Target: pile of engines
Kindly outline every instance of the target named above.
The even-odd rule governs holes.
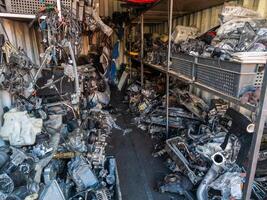
[[[136,82],[129,85],[126,91],[127,94],[125,98],[129,106],[129,111],[136,115],[135,120],[139,128],[146,131],[150,134],[152,139],[166,139],[166,134],[165,132],[167,123],[166,116],[166,109],[165,84],[165,78],[160,76],[155,79],[151,81],[147,80],[146,81],[143,88]],[[175,136],[177,130],[184,129],[186,124],[198,124],[204,120],[207,112],[208,108],[207,104],[201,99],[194,95],[193,95],[186,91],[187,85],[175,80],[171,80],[171,93],[169,97],[169,124],[170,130]],[[181,90],[177,88],[183,88]]]
[[[215,200],[242,199],[243,193],[242,189],[245,181],[247,161],[254,129],[254,125],[251,120],[234,109],[229,107],[227,103],[219,99],[212,99],[208,107],[203,100],[189,93],[185,90],[180,90],[178,85],[171,87],[169,115],[169,132],[167,137],[166,132],[166,113],[165,100],[161,94],[154,88],[146,84],[142,90],[137,84],[133,84],[128,87],[127,93],[129,100],[129,109],[137,115],[135,119],[139,128],[149,133],[154,143],[153,157],[162,157],[171,172],[158,184],[158,191],[163,193],[167,192],[182,195],[191,200],[206,200],[210,199]],[[265,151],[261,151],[259,161],[261,167],[257,167],[257,175],[253,187],[253,199],[258,199],[262,200],[267,197],[266,176],[266,170],[262,167],[266,165]]]
[[[168,40],[168,36],[164,35],[159,36],[156,34],[152,35],[146,35],[146,39],[147,43],[145,50],[145,61],[148,63],[158,65],[167,65],[167,52]]]
[[[144,58],[146,62],[150,64],[161,65],[167,65],[167,54],[168,38],[165,34],[161,35],[154,33],[156,34],[145,34],[144,37]],[[136,40],[131,45],[131,51],[136,52],[140,52],[141,46],[140,36],[135,38]]]
[[[245,179],[245,163],[248,153],[254,125],[243,115],[229,107],[225,113],[218,113],[215,107],[209,114],[207,123],[201,123],[196,126],[190,126],[186,128],[177,136],[166,140],[166,144],[164,149],[154,153],[154,157],[168,153],[167,165],[171,169],[172,173],[165,177],[164,181],[159,187],[160,192],[172,192],[187,196],[187,198],[200,200],[209,199],[242,199],[242,189]]]
[[[116,172],[115,159],[106,157],[105,152],[107,133],[100,133],[99,129],[90,131],[82,129],[83,130],[76,129],[72,132],[64,131],[65,127],[61,124],[61,130],[59,129],[55,132],[50,131],[46,133],[46,139],[44,134],[40,134],[34,145],[10,146],[6,144],[1,140],[1,172],[0,179],[1,185],[0,189],[1,199],[38,199],[47,199],[51,197],[58,199],[111,199],[115,196]],[[61,140],[68,140],[62,143]]]
[[[117,191],[117,178],[115,158],[106,155],[106,149],[112,128],[117,127],[113,119],[108,112],[100,109],[109,104],[110,94],[108,85],[102,74],[97,71],[96,67],[91,64],[77,66],[76,59],[78,54],[80,29],[78,22],[67,17],[69,12],[63,10],[60,21],[55,9],[47,9],[48,15],[43,22],[40,18],[41,28],[42,33],[49,32],[48,36],[43,33],[43,41],[46,51],[41,55],[42,61],[40,66],[33,63],[23,50],[14,48],[9,41],[1,40],[0,87],[0,200],[13,199],[43,200],[52,199],[63,200],[67,199],[102,200],[116,199]]]

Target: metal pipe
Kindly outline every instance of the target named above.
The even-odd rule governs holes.
[[[144,15],[142,12],[141,17],[141,85],[143,88],[144,84],[144,59],[143,61],[144,57]]]
[[[0,127],[2,127],[3,119],[4,112],[4,108],[6,107],[10,109],[12,104],[12,98],[9,92],[5,90],[0,90]]]
[[[248,125],[246,130],[247,130],[248,133],[253,133],[255,130],[255,125],[256,124],[252,123]]]
[[[249,159],[247,171],[246,181],[244,189],[244,199],[246,200],[250,200],[253,184],[256,170],[259,152],[261,144],[261,139],[262,139],[265,122],[266,118],[267,106],[267,70],[264,71],[264,76],[261,90],[261,94],[258,108],[257,110],[257,114],[255,126],[255,133],[254,131],[250,150]],[[265,68],[266,70],[267,65],[266,63]]]
[[[169,72],[171,63],[170,59],[171,55],[171,42],[172,28],[172,24],[173,6],[173,0],[169,0],[169,22],[169,34],[168,47],[167,64],[166,82],[166,136],[168,139],[169,133]]]
[[[79,99],[80,93],[79,79],[78,74],[77,66],[75,57],[74,52],[72,48],[71,42],[68,42],[68,45],[71,57],[73,64],[72,63],[73,69],[73,70],[75,77],[75,90],[77,99]]]
[[[59,0],[57,0],[57,7],[59,19],[60,21],[62,19],[62,15],[61,6],[61,1]]]
[[[4,90],[0,90],[0,104],[3,108],[6,107],[10,109],[12,104],[12,99],[11,95],[8,91]]]
[[[207,200],[208,198],[208,187],[218,176],[223,169],[223,166],[225,162],[225,160],[224,156],[220,153],[218,152],[213,155],[212,158],[213,163],[211,167],[200,184],[197,190],[197,200]]]
[[[47,59],[50,57],[50,54],[52,50],[54,47],[55,46],[51,46],[47,48],[44,53],[44,58],[41,64],[41,65],[37,71],[34,77],[32,82],[33,86],[34,86],[37,80],[39,75],[41,72],[46,66]]]
[[[132,35],[131,26],[129,26],[128,29],[129,29],[129,33],[127,33],[131,35],[128,36],[130,37],[130,41],[129,50],[130,52],[128,52],[129,54],[132,50]],[[128,56],[129,61],[130,73],[130,79],[132,82],[132,60],[130,56]]]

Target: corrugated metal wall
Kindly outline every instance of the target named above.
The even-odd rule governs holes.
[[[218,6],[207,9],[181,17],[177,18],[173,20],[173,28],[177,25],[192,26],[198,27],[201,33],[202,33],[219,24],[218,19],[218,15],[221,11],[223,6],[221,5],[222,6]],[[234,0],[236,1],[231,1],[248,8],[258,11],[263,17],[267,17],[267,0]],[[163,33],[167,33],[168,31],[168,22],[164,22],[164,23],[155,25],[150,27],[150,31],[152,32]]]
[[[116,0],[97,0],[95,1],[99,3],[99,12],[100,16],[112,16],[112,13],[116,11],[122,12],[121,11],[123,10],[120,5],[122,3]]]
[[[33,28],[28,28],[28,23],[24,22],[11,20],[3,19],[2,23],[4,27],[10,41],[16,48],[20,48],[24,50],[32,60],[34,63],[39,64],[39,54],[40,50],[37,44],[38,36],[36,32]],[[1,25],[0,28],[0,33],[4,33],[3,27]]]

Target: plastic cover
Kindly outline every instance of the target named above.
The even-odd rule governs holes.
[[[188,40],[189,39],[193,39],[197,37],[198,29],[194,27],[190,27],[177,25],[172,35],[172,39],[174,43],[177,43]]]
[[[247,18],[259,18],[261,17],[259,13],[253,10],[249,9],[239,6],[229,6],[227,5],[223,7],[221,15],[221,21],[222,23],[226,23],[226,22],[234,19]]]
[[[26,113],[28,112],[19,112],[14,109],[4,114],[4,124],[2,128],[0,130],[0,137],[1,137],[5,140],[9,141],[11,145],[17,146],[32,145],[35,143],[36,135],[40,133],[42,129],[43,123],[42,119],[38,119],[33,117],[31,117]]]

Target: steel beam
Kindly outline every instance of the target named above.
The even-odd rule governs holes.
[[[172,30],[172,26],[173,8],[173,0],[169,0],[169,6],[168,10],[169,16],[168,15],[169,31],[168,49],[167,61],[167,65],[166,82],[166,135],[168,139],[169,133],[169,74],[171,62],[171,42]]]
[[[132,50],[132,33],[131,28],[133,27],[129,26],[128,25],[129,32],[128,33],[130,38],[128,39],[130,39],[129,50],[130,51],[129,54]],[[128,58],[129,60],[130,74],[130,79],[132,82],[132,60],[129,56]],[[125,44],[126,42],[126,37],[125,39]]]
[[[30,14],[24,14],[8,13],[0,13],[0,18],[8,18],[23,19],[30,19],[28,20],[36,19],[36,15]],[[45,16],[42,16],[41,19],[45,19]]]
[[[62,15],[61,6],[61,1],[59,0],[57,0],[57,4],[58,16],[60,20],[62,19]]]
[[[265,70],[264,75],[263,84],[262,84],[260,100],[259,105],[257,109],[256,116],[255,130],[252,141],[249,154],[249,160],[248,164],[247,171],[246,181],[244,189],[244,200],[250,200],[256,170],[259,153],[260,147],[263,134],[264,126],[266,120],[267,102],[267,70]],[[267,65],[266,64],[265,69],[267,69]]]
[[[143,88],[144,84],[144,15],[142,12],[141,17],[141,53],[140,51],[141,55],[141,85]]]

